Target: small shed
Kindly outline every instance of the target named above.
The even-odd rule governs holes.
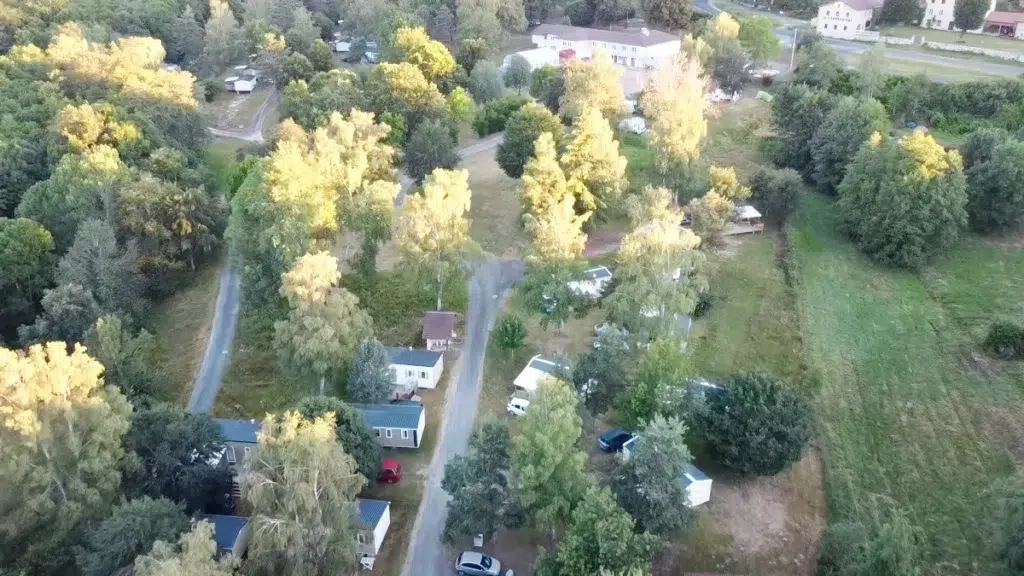
[[[237,80],[234,83],[234,91],[237,93],[247,94],[253,91],[258,81],[258,76],[256,72],[252,70],[245,70],[239,75]]]
[[[240,78],[237,76],[231,76],[224,79],[224,86],[226,91],[235,92],[235,83]]]
[[[540,382],[546,378],[558,378],[563,367],[558,363],[551,359],[547,359],[540,355],[535,355],[528,363],[516,378],[513,383],[515,388],[523,391],[531,395],[535,394],[539,387]]]
[[[251,533],[251,527],[248,517],[231,515],[202,515],[199,519],[209,521],[213,526],[218,558],[230,554],[237,558],[241,559],[246,550]]]
[[[332,47],[333,51],[337,53],[348,53],[351,47],[351,43],[347,41],[337,40],[333,42]]]
[[[712,480],[691,463],[684,463],[680,470],[680,481],[686,490],[689,507],[695,507],[710,501]],[[631,457],[641,440],[641,436],[636,436],[623,444],[623,459]]]
[[[390,366],[395,372],[396,384],[399,388],[408,389],[424,388],[429,389],[436,388],[444,369],[442,352],[434,350],[394,347],[388,348],[390,356]]]
[[[356,535],[357,547],[357,553],[361,559],[375,557],[379,552],[390,526],[390,502],[381,500],[357,499],[358,517],[357,523],[358,527]]]
[[[376,436],[381,446],[392,448],[419,448],[425,428],[425,411],[421,403],[413,402],[399,402],[390,404],[351,404],[359,412],[368,426],[375,431]]]
[[[600,298],[612,280],[613,276],[612,272],[605,266],[599,266],[585,271],[583,279],[568,282],[568,287],[575,293],[595,299]]]
[[[513,56],[518,55],[526,59],[530,66],[531,71],[547,65],[552,66],[560,66],[561,62],[559,53],[552,48],[541,47],[527,50],[524,50],[505,56],[502,63],[502,69],[507,68],[511,62]]]
[[[428,311],[424,314],[423,327],[423,337],[426,343],[427,349],[433,351],[443,351],[448,350],[452,340],[456,336],[455,329],[455,314],[452,312],[436,311]]]

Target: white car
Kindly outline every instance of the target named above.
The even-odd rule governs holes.
[[[517,417],[524,415],[530,404],[528,399],[514,395],[511,396],[507,405],[507,410],[510,415]]]

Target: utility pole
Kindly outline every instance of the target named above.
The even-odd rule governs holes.
[[[791,57],[789,70],[792,72],[794,68],[795,60],[795,55],[797,44],[797,40],[799,32],[799,28],[794,28],[794,32],[793,37],[791,51]]]

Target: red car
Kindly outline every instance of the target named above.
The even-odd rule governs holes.
[[[378,482],[397,483],[402,478],[402,468],[400,463],[395,459],[386,459],[382,461],[380,472],[377,479]]]

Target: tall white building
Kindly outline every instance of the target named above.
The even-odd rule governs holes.
[[[864,31],[870,27],[874,19],[874,11],[882,6],[882,0],[841,0],[824,4],[819,7],[816,23],[816,30],[822,36],[831,38],[848,39],[854,39],[857,34]]]
[[[921,25],[928,28],[947,30],[954,30],[954,25],[953,21],[954,15],[955,0],[926,0],[925,9],[925,15]],[[990,0],[990,4],[986,16],[995,10],[996,0]],[[981,32],[982,27],[980,27],[969,32]]]
[[[532,31],[532,40],[535,45],[542,48],[550,48],[563,52],[571,49],[573,56],[584,59],[591,57],[595,49],[600,47],[610,54],[614,62],[623,66],[634,68],[657,68],[661,63],[680,51],[681,40],[678,36],[662,31],[646,28],[622,30],[595,29],[553,24],[542,24]]]

